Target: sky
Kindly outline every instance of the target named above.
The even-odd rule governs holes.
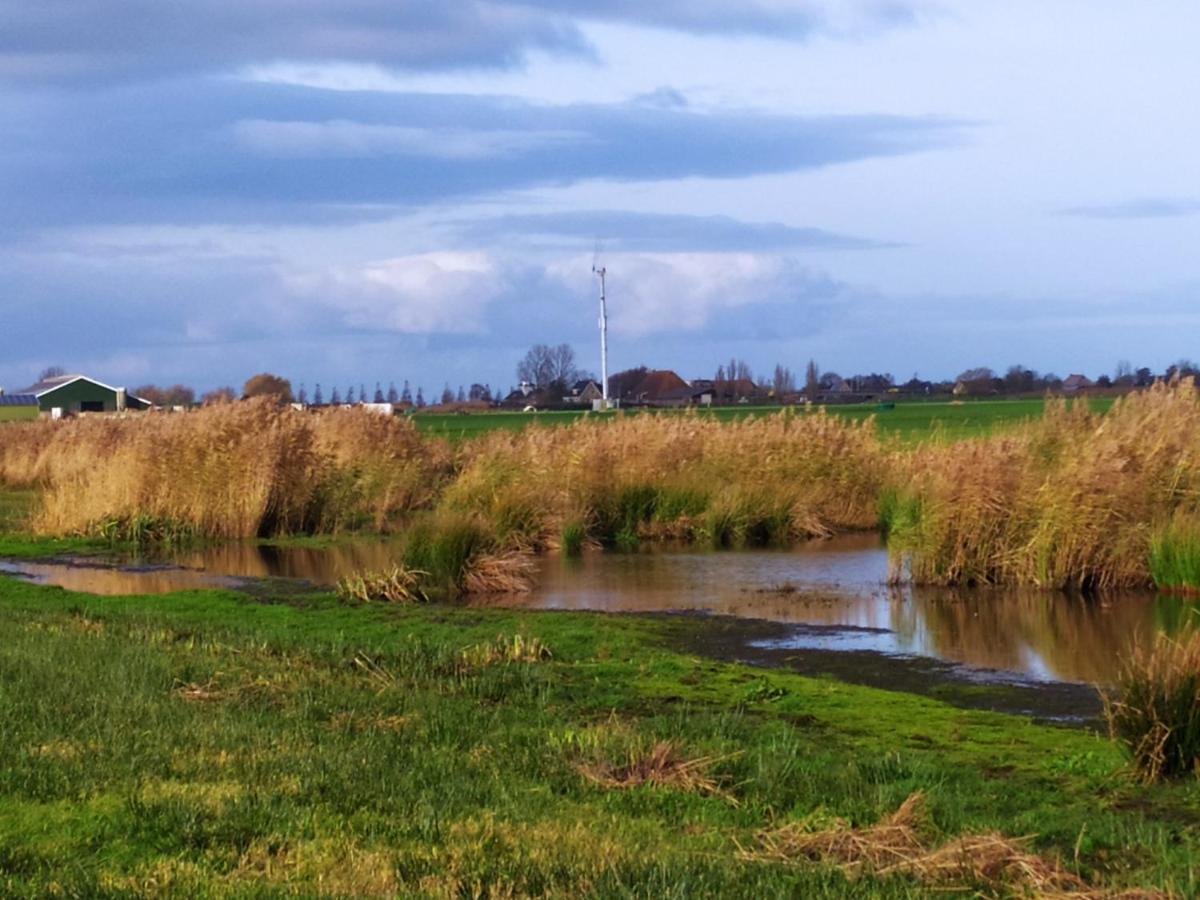
[[[655,0],[38,0],[0,0],[0,385],[16,390],[53,365],[129,386],[183,382],[203,391],[269,370],[309,389],[410,382],[429,396],[478,381],[506,391],[532,343],[570,343],[582,368],[599,372],[597,262],[608,270],[611,372],[641,364],[705,378],[734,356],[767,375],[778,362],[801,374],[810,358],[826,371],[945,379],[974,366],[1100,375],[1124,360],[1159,371],[1179,358],[1200,356],[1200,103],[1199,9],[1189,0],[1133,4],[1107,0]]]

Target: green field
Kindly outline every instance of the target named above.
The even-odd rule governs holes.
[[[36,408],[32,407],[14,406],[4,406],[0,405],[0,422],[15,421],[23,421],[36,420],[38,416],[38,412]]]
[[[1047,726],[907,695],[705,660],[672,649],[681,630],[704,629],[704,620],[418,607],[346,607],[325,595],[264,602],[234,592],[202,591],[155,597],[100,598],[0,579],[0,893],[7,897],[557,896],[630,897],[927,897],[929,889],[907,875],[847,879],[832,863],[744,858],[762,848],[757,832],[793,822],[824,829],[840,817],[860,825],[878,822],[915,790],[926,792],[930,814],[923,832],[932,843],[983,830],[1031,838],[1027,847],[1102,886],[1163,886],[1191,896],[1200,841],[1200,791],[1195,780],[1150,789],[1132,781],[1115,746],[1086,730]],[[618,787],[604,781],[663,740],[678,759],[701,760],[702,783]],[[498,653],[516,635],[545,642],[549,659],[513,661]],[[947,896],[991,895],[993,888],[958,877]]]
[[[854,420],[862,420],[873,416],[881,433],[896,434],[909,441],[937,435],[950,439],[983,435],[999,427],[1041,415],[1045,405],[1042,399],[1006,399],[1002,400],[935,401],[903,401],[888,409],[881,409],[877,404],[849,405],[831,405],[823,408],[830,414]],[[518,430],[530,424],[548,426],[569,424],[583,417],[601,419],[602,415],[581,411],[544,411],[535,413],[497,411],[482,413],[417,413],[412,417],[422,431],[460,440],[497,429]],[[699,411],[697,415],[714,417],[722,420],[780,414],[780,407],[774,406],[721,407]],[[690,414],[680,410],[631,410],[606,415],[641,415],[656,414],[673,416]],[[1094,409],[1105,410],[1112,404],[1111,398],[1092,398],[1088,401]],[[799,415],[806,414],[802,408],[789,408]]]

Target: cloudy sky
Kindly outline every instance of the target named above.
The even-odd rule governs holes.
[[[304,0],[0,0],[0,386],[18,387],[52,364],[126,384],[185,382],[204,390],[266,369],[323,388],[408,380],[431,393],[477,380],[507,389],[529,344],[571,342],[584,366],[598,370],[594,257],[609,269],[612,369],[644,364],[709,378],[720,360],[739,355],[759,371],[816,359],[825,370],[947,377],[975,365],[1101,374],[1123,359],[1158,369],[1183,356],[1200,356],[1200,103],[1200,14],[1193,0],[1005,0]]]

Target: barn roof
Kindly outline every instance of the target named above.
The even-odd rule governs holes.
[[[670,370],[657,370],[648,372],[634,390],[634,396],[643,397],[648,400],[661,399],[671,392],[688,387],[687,382],[674,372]]]
[[[44,379],[18,392],[24,394],[32,394],[39,398],[44,395],[79,380],[83,380],[115,392],[116,388],[80,374],[68,374]]]

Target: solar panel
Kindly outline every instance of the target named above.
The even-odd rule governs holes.
[[[37,399],[35,395],[31,394],[0,394],[0,406],[37,406]]]

